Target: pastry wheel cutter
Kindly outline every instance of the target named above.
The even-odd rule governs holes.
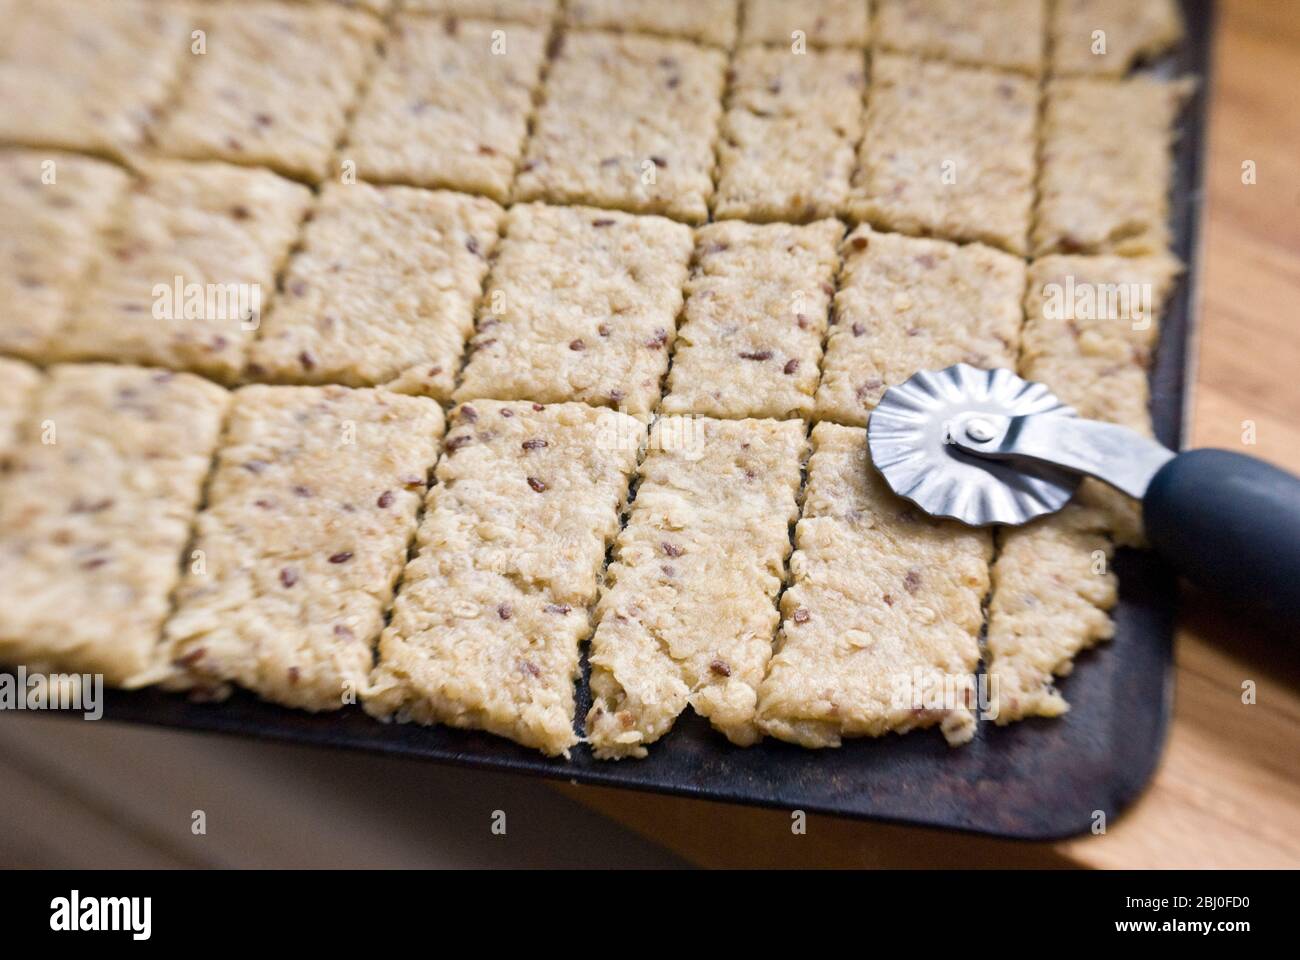
[[[923,371],[887,391],[869,419],[868,441],[872,463],[892,490],[933,516],[951,518],[971,526],[1019,525],[1061,509],[1072,499],[1084,477],[1092,477],[1141,502],[1143,522],[1150,545],[1182,576],[1246,609],[1293,628],[1300,625],[1300,479],[1260,460],[1225,450],[1201,449],[1178,453],[1124,426],[1082,418],[1041,383],[1026,381],[1007,369],[984,370],[959,364],[937,371]]]

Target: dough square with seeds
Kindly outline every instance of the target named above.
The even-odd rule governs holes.
[[[360,176],[373,180],[458,189],[506,201],[523,147],[545,51],[546,39],[544,32],[519,24],[443,21],[417,16],[398,17],[385,57],[353,122],[343,158],[355,162]]]
[[[1077,654],[1113,637],[1115,627],[1108,614],[1117,601],[1117,579],[1109,564],[1114,549],[1105,513],[1078,499],[1058,513],[1039,519],[1023,527],[999,532],[999,551],[991,573],[992,589],[986,643],[991,719],[1002,726],[1031,716],[1056,717],[1070,708],[1054,683],[1056,677],[1070,674]]]
[[[198,26],[188,8],[138,0],[42,0],[19,15],[0,61],[0,141],[129,157],[140,149],[146,130],[165,101],[189,54],[190,32]]]
[[[473,331],[474,313],[503,212],[492,200],[449,192],[381,186],[327,184],[285,273],[281,291],[250,351],[249,374],[257,379],[283,383],[338,383],[359,387],[390,383],[402,391],[449,399],[466,341]]]
[[[1149,406],[1149,372],[1165,307],[1183,265],[1170,254],[1142,258],[1066,256],[1048,256],[1031,264],[1025,304],[1026,323],[1022,334],[1020,373],[1028,379],[1047,383],[1058,397],[1085,418],[1116,422],[1147,437],[1153,435]],[[1129,546],[1145,545],[1140,504],[1099,482],[1085,481],[1077,500],[1088,503],[1105,518],[1106,527],[1116,541]]]
[[[781,629],[774,656],[758,694],[758,727],[769,735],[808,747],[838,747],[845,736],[876,736],[939,724],[950,744],[964,744],[975,733],[974,674],[979,661],[979,637],[993,545],[992,532],[932,518],[891,492],[868,462],[866,430],[820,422],[813,431],[813,456],[790,568],[792,582],[781,598]]]
[[[0,471],[2,471],[6,456],[18,442],[21,434],[21,428],[26,419],[30,403],[41,380],[41,375],[37,369],[23,362],[0,357]]]
[[[117,166],[87,157],[53,151],[21,149],[0,149],[0,176],[6,187],[0,195],[0,284],[0,350],[38,360],[45,357],[64,320],[70,300],[94,256],[104,231],[127,185],[128,175]]]
[[[402,0],[404,10],[414,13],[428,13],[495,21],[503,20],[520,22],[543,27],[549,25],[558,13],[560,0]]]
[[[762,417],[808,417],[812,412],[830,306],[839,259],[837,249],[844,227],[836,220],[825,220],[807,225],[718,222],[697,230],[696,253],[681,327],[677,335],[663,410],[670,413],[690,413],[729,418]]]
[[[796,32],[808,45],[821,47],[838,46],[865,47],[870,33],[868,5],[860,0],[807,0],[795,4],[788,0],[743,0],[740,44],[767,44],[790,47],[796,43]]]
[[[267,166],[291,176],[318,181],[329,176],[336,147],[384,29],[373,16],[338,7],[251,3],[211,8],[205,53],[197,59],[176,104],[157,136],[157,147],[168,155],[193,159],[220,159],[235,163]]]
[[[168,685],[219,690],[232,682],[275,702],[314,711],[335,709],[356,701],[369,676],[374,648],[416,528],[416,517],[444,428],[443,410],[432,400],[367,389],[251,386],[237,392],[205,508],[198,518],[194,550],[202,556],[202,567],[191,567],[177,592],[175,612],[166,625],[166,657],[179,670]]]
[[[1030,78],[1008,73],[882,53],[874,56],[866,123],[850,209],[857,220],[902,233],[935,236],[957,241],[980,241],[1021,255],[1025,254],[1034,193],[1038,85]]]
[[[566,23],[575,28],[629,31],[683,39],[729,49],[736,41],[738,0],[655,0],[651,3],[630,3],[625,0],[568,0],[566,7]]]
[[[172,589],[179,578],[184,550],[229,399],[226,390],[195,376],[127,366],[53,366],[30,402],[23,439],[11,453],[12,468],[0,478],[0,662],[26,665],[30,670],[102,673],[109,685],[135,687],[156,681],[168,671],[158,640]]]
[[[588,608],[596,599],[598,577],[607,547],[618,532],[619,518],[646,429],[640,421],[617,412],[570,403],[553,405],[478,400],[455,408],[418,537],[419,554],[406,568],[391,620],[380,641],[378,662],[365,695],[366,710],[376,717],[483,729],[553,755],[565,754],[576,744],[574,687],[579,671],[579,645],[590,633]]]
[[[545,403],[576,400],[594,405],[620,408],[635,414],[649,413],[658,401],[682,301],[692,244],[691,229],[669,220],[582,207],[552,207],[532,203],[510,209],[497,257],[487,282],[471,354],[455,396],[459,401],[481,397],[534,400]]]
[[[745,747],[758,740],[754,709],[779,619],[775,603],[790,550],[789,527],[798,514],[797,498],[806,445],[805,425],[799,420],[719,420],[702,417],[663,417],[655,421],[629,521],[616,543],[600,602],[590,656],[593,703],[586,720],[587,736],[597,758],[645,757],[647,745],[665,735],[688,705],[734,742]]]
[[[1043,70],[1047,7],[1047,0],[876,0],[874,41],[881,49],[967,64],[1005,69],[1036,76]]]
[[[256,3],[273,2],[306,7],[335,6],[358,11],[364,11],[375,16],[383,16],[400,4],[416,2],[416,0],[151,0],[155,3],[186,2],[203,6],[214,6],[222,4]]]
[[[1088,75],[1123,76],[1135,63],[1156,57],[1174,47],[1184,36],[1184,28],[1177,0],[1058,0],[1054,5],[1050,23],[1051,69],[1058,75]]]
[[[715,217],[767,221],[804,222],[841,213],[848,198],[856,148],[861,137],[866,79],[864,55],[855,51],[811,51],[799,55],[779,48],[750,47],[740,52],[733,62],[729,109],[724,118],[719,143],[719,180],[713,204]]]
[[[980,657],[978,639],[983,623],[981,605],[988,588],[992,533],[932,518],[888,490],[882,478],[869,467],[865,430],[822,422],[814,428],[803,512],[796,529],[796,550],[790,561],[791,584],[780,600],[783,621],[775,653],[758,695],[758,726],[764,733],[808,747],[838,747],[845,736],[874,736],[938,725],[951,745],[968,742],[976,724],[974,672]]]
[[[247,346],[274,291],[276,274],[292,244],[311,197],[309,189],[268,172],[217,163],[197,164],[163,161],[150,166],[129,191],[119,220],[108,230],[84,291],[77,297],[68,320],[49,352],[62,360],[112,360],[200,372],[223,381],[234,381],[242,370]]]
[[[1189,79],[1173,82],[1141,78],[1114,80],[1080,78],[1053,81],[1047,88],[1037,215],[1033,230],[1033,246],[1036,257],[1052,253],[1115,253],[1138,256],[1161,253],[1169,243],[1169,195],[1173,166],[1172,150],[1177,116],[1195,84]]]
[[[1112,421],[1144,434],[1151,432],[1147,375],[1158,338],[1164,308],[1182,268],[1175,256],[1164,254],[1150,257],[1088,256],[1049,256],[1033,262],[1028,271],[1020,372],[1028,379],[1046,382],[1054,393],[1085,418]]]
[[[565,35],[559,56],[550,66],[533,136],[514,188],[515,199],[584,204],[667,215],[690,222],[704,222],[713,188],[714,142],[721,113],[726,59],[722,52],[684,42],[642,36],[579,32]]]
[[[835,321],[828,338],[816,400],[817,418],[862,427],[886,390],[923,370],[938,370],[960,362],[987,369],[1015,368],[1026,273],[1023,260],[980,244],[959,245],[944,241],[878,232],[865,225],[854,230],[843,244],[844,264],[835,301]]]
[[[377,16],[383,16],[399,4],[403,2],[414,2],[414,0],[277,0],[277,2],[308,6],[317,5],[337,5],[348,9],[364,11]],[[179,0],[179,2],[197,3],[210,5],[220,3],[253,2],[264,2],[264,0]],[[176,0],[153,0],[153,2],[176,2]]]

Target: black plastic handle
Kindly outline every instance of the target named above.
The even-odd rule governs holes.
[[[1148,539],[1170,565],[1192,582],[1277,625],[1300,629],[1300,478],[1262,461],[1224,450],[1200,449],[1181,453],[1157,472],[1143,500],[1143,514]]]

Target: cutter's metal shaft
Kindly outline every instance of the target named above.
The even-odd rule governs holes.
[[[1018,525],[1066,506],[1084,476],[1094,477],[1137,499],[1143,498],[1158,471],[1174,457],[1174,452],[1135,432],[1114,424],[1081,419],[1040,383],[1026,381],[1008,369],[982,370],[961,363],[938,371],[922,371],[886,392],[868,420],[868,437],[871,461],[893,491],[935,516],[950,517],[974,526],[994,524]]]
[[[1176,455],[1173,451],[1127,428],[1106,422],[1052,415],[1006,416],[984,413],[972,413],[958,418],[951,426],[949,438],[959,449],[977,456],[1010,461],[1028,461],[1057,466],[1098,479],[1137,499],[1143,498],[1155,474]]]

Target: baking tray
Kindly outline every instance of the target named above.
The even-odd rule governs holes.
[[[706,799],[947,828],[1011,838],[1053,840],[1087,831],[1099,810],[1110,820],[1137,797],[1154,772],[1166,734],[1172,699],[1172,642],[1176,586],[1170,574],[1148,554],[1121,550],[1114,563],[1121,584],[1114,639],[1099,650],[1079,656],[1074,672],[1059,684],[1073,707],[1061,720],[1030,720],[1002,728],[982,722],[972,744],[952,750],[934,730],[872,740],[852,740],[837,750],[811,751],[770,740],[748,749],[735,748],[689,710],[643,761],[598,762],[584,745],[576,748],[570,761],[548,759],[505,740],[477,732],[375,722],[357,708],[315,716],[270,705],[241,691],[222,704],[204,704],[154,690],[105,692],[105,718],[325,746],[368,750],[466,766]],[[1213,16],[1213,0],[1184,0],[1189,37],[1179,50],[1152,68],[1160,72],[1196,75],[1201,83],[1182,120],[1177,152],[1173,211],[1175,250],[1189,268],[1169,307],[1152,375],[1152,412],[1159,440],[1174,448],[1182,442],[1194,314],[1205,124]],[[584,677],[576,715],[584,717],[590,700]]]

